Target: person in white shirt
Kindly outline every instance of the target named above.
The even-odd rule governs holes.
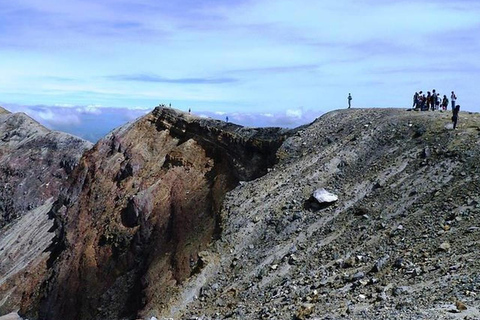
[[[455,103],[457,98],[453,90],[451,93],[451,102],[452,110],[456,109],[455,108]]]

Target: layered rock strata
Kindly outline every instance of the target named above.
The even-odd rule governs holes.
[[[43,282],[46,269],[46,262],[49,256],[45,251],[51,243],[53,235],[49,230],[53,227],[53,220],[49,220],[48,214],[54,201],[66,183],[69,175],[77,164],[83,152],[91,147],[91,143],[64,133],[52,131],[44,127],[24,113],[11,113],[0,107],[0,315],[17,309],[22,304],[30,304],[31,298],[30,293],[35,291],[37,286]]]
[[[283,141],[286,131],[278,128],[254,129],[214,120],[195,117],[172,109],[158,108],[149,114],[135,122],[117,129],[98,142],[81,160],[79,165],[73,173],[70,187],[54,204],[51,213],[55,218],[57,231],[49,262],[50,274],[38,294],[44,297],[39,304],[24,305],[21,312],[37,319],[130,319],[143,315],[142,310],[156,310],[160,312],[177,298],[177,287],[188,278],[201,271],[205,264],[201,252],[221,233],[219,213],[225,193],[235,187],[242,180],[252,180],[264,174],[276,161],[276,151]]]
[[[11,113],[0,107],[0,168],[0,222],[0,228],[24,214],[28,211],[41,205],[48,199],[57,195],[68,176],[76,165],[82,153],[93,145],[90,143],[65,133],[50,130],[44,127],[24,113]]]

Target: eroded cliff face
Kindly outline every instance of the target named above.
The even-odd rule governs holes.
[[[11,113],[0,107],[0,315],[18,309],[20,304],[28,304],[31,299],[30,293],[35,292],[35,288],[43,282],[48,254],[44,252],[51,243],[53,235],[50,231],[54,222],[48,219],[48,213],[54,201],[67,181],[68,176],[76,165],[83,152],[93,145],[77,137],[47,129],[23,113]]]
[[[63,133],[52,131],[44,127],[24,113],[10,113],[3,108],[0,117],[0,186],[0,228],[29,211],[41,205],[48,199],[57,195],[60,191],[62,185],[77,163],[83,151],[91,147],[90,143],[76,137]]]
[[[52,247],[49,278],[38,293],[44,297],[39,304],[23,305],[21,312],[34,318],[47,319],[110,319],[133,318],[143,315],[142,311],[156,309],[160,312],[176,299],[178,285],[203,268],[202,252],[220,232],[219,212],[225,193],[237,185],[240,180],[250,180],[261,176],[274,164],[276,151],[283,141],[286,133],[283,129],[249,129],[215,120],[198,118],[172,109],[158,108],[141,119],[116,130],[97,143],[83,158],[71,177],[71,186],[55,203],[51,212],[57,226],[55,243]]]

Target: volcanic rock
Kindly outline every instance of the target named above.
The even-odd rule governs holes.
[[[320,204],[336,202],[338,200],[338,196],[330,192],[329,192],[323,188],[321,188],[316,190],[315,190],[313,194],[313,198]]]
[[[69,175],[78,162],[84,151],[91,148],[92,144],[79,138],[63,133],[50,130],[44,127],[24,113],[11,113],[0,107],[0,186],[0,228],[17,218],[22,216],[28,211],[41,205],[51,197],[56,198]]]
[[[53,221],[49,219],[48,213],[62,189],[68,187],[68,178],[85,150],[91,148],[91,143],[67,134],[49,130],[23,113],[11,113],[0,107],[0,263],[0,315],[17,310],[21,302],[28,303],[44,279],[46,268],[45,263],[49,256],[46,251],[50,245],[53,235],[49,230],[53,228]]]
[[[479,297],[480,233],[475,228],[479,212],[480,176],[479,114],[461,113],[458,131],[445,130],[450,114],[437,112],[407,112],[401,109],[340,109],[326,114],[309,125],[293,130],[244,128],[209,119],[202,119],[170,109],[157,109],[140,120],[115,130],[84,155],[71,175],[69,187],[61,193],[50,212],[57,228],[43,282],[34,281],[24,295],[25,300],[15,306],[30,319],[148,319],[152,317],[182,319],[287,319],[304,317],[318,319],[452,319],[451,301],[453,296],[469,308],[457,316],[480,319]],[[311,207],[299,204],[299,199],[308,199],[317,185],[336,192],[338,200],[318,214],[311,214]],[[439,250],[440,243],[449,243],[450,251]],[[447,233],[442,227],[447,224],[451,227]]]
[[[278,128],[257,129],[244,127],[216,120],[201,118],[169,108],[157,108],[146,116],[113,131],[86,153],[73,173],[73,182],[54,204],[50,214],[55,217],[56,233],[49,261],[50,273],[41,293],[45,298],[34,304],[22,307],[21,312],[33,318],[64,319],[112,319],[146,317],[152,308],[161,312],[178,298],[178,288],[189,278],[202,271],[209,259],[201,254],[213,240],[222,236],[220,209],[226,192],[237,186],[239,181],[248,181],[264,175],[276,162],[276,151],[285,138],[286,130]]]

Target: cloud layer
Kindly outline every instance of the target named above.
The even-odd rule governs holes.
[[[25,113],[43,125],[50,129],[69,133],[92,142],[96,142],[112,130],[143,115],[152,110],[140,108],[135,109],[129,108],[100,108],[96,106],[60,106],[34,105],[30,106],[11,104],[5,104],[1,106],[11,112],[23,112]]]
[[[1,106],[11,112],[24,112],[45,126],[53,130],[65,132],[72,134],[92,142],[96,142],[112,130],[128,122],[133,121],[151,111],[153,109],[133,108],[99,108],[95,106],[48,106],[44,105],[24,106],[11,104]],[[196,110],[192,110],[193,115],[227,121],[244,126],[255,127],[278,127],[293,128],[311,122],[321,114],[315,111],[298,108],[275,113],[249,112],[233,112]]]

